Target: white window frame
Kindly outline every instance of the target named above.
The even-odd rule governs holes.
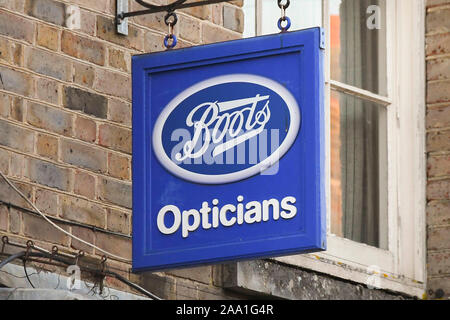
[[[426,255],[425,238],[426,231],[425,212],[426,198],[425,113],[425,51],[424,47],[425,21],[425,0],[387,0],[387,16],[386,20],[388,89],[387,97],[379,95],[330,79],[330,50],[325,51],[326,107],[326,131],[327,223],[327,252],[275,258],[274,260],[309,269],[344,279],[416,296],[421,298],[425,292],[426,282]],[[331,234],[330,221],[331,205],[330,186],[330,96],[331,89],[382,104],[387,110],[387,186],[387,219],[384,223],[388,225],[388,251],[339,237]],[[322,0],[323,26],[326,32],[328,42],[326,47],[330,49],[329,0]],[[256,0],[256,35],[261,34],[261,0]]]

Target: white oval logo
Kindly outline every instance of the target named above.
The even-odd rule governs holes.
[[[223,184],[242,180],[266,171],[280,160],[295,142],[300,128],[300,112],[297,102],[290,92],[279,83],[264,77],[247,74],[234,74],[209,79],[193,85],[178,95],[163,109],[154,126],[152,139],[154,152],[157,158],[164,167],[177,177],[193,182],[205,184]]]

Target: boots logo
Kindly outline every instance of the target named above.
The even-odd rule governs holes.
[[[166,105],[156,121],[153,132],[153,147],[156,157],[165,168],[178,177],[197,183],[210,184],[222,184],[238,181],[259,174],[276,174],[275,166],[294,143],[300,128],[300,111],[295,99],[289,91],[279,83],[264,77],[246,74],[234,74],[209,79],[194,85],[182,92]]]

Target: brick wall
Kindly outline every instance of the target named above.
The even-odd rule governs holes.
[[[132,18],[129,23],[129,36],[116,35],[113,20],[115,12],[115,0],[0,0],[0,169],[45,213],[58,219],[59,225],[77,236],[120,256],[131,258],[131,82],[130,67],[132,54],[164,50],[163,39],[167,30],[162,13]],[[54,229],[40,218],[29,213],[29,206],[0,178],[0,234],[9,236],[10,240],[23,243],[28,239],[34,239],[36,244],[49,250],[54,244],[67,251],[85,250],[90,257],[99,258],[102,254]],[[218,4],[181,10],[175,31],[179,39],[179,47],[240,38],[243,30],[242,0],[224,4]],[[224,296],[223,290],[213,285],[213,267],[204,267],[164,274],[159,273],[146,277],[128,274],[129,265],[109,260],[108,266],[128,277],[145,285],[165,298],[208,298]],[[77,5],[81,13],[81,27],[77,29],[66,28],[66,10],[69,5]],[[130,290],[113,279],[106,279],[109,286]],[[130,0],[130,10],[139,10],[139,5]],[[169,0],[154,0],[154,4],[166,4]]]
[[[450,293],[450,24],[449,20],[450,14],[450,0],[427,0],[426,37],[427,81],[427,117],[426,121],[428,162],[427,171],[428,178],[427,189],[427,250],[428,292],[429,296],[435,298],[448,297]]]

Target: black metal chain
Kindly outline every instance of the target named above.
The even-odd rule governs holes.
[[[291,21],[289,17],[286,16],[286,10],[289,6],[290,4],[290,0],[286,0],[286,2],[282,4],[283,0],[277,0],[279,8],[281,9],[281,16],[279,20],[278,21],[277,25],[281,32],[287,32],[291,25]],[[283,27],[282,23],[286,21],[286,25]]]
[[[171,11],[170,11],[165,15],[164,20],[165,24],[169,27],[169,30],[168,35],[165,36],[164,41],[164,45],[167,49],[171,49],[176,46],[177,42],[177,38],[173,32],[173,29],[176,24],[178,20],[178,18],[175,12]],[[171,42],[168,41],[171,40]]]

